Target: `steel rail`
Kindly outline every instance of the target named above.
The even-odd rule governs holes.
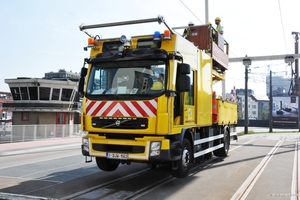
[[[95,186],[82,191],[80,191],[71,195],[70,195],[60,198],[60,200],[65,200],[76,199],[76,198],[94,191],[99,189],[109,187],[122,182],[138,176],[145,174],[151,170],[150,167],[149,169],[145,169],[132,174],[130,174],[126,176],[121,177],[117,179],[112,180],[108,182]]]

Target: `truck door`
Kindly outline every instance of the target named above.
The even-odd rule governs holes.
[[[188,92],[183,92],[178,95],[175,96],[174,103],[174,123],[175,125],[194,124],[196,121],[196,115],[194,101],[195,103],[195,89],[194,85],[195,79],[195,71],[191,71],[189,75],[191,83],[190,84],[190,91]]]
[[[188,92],[184,92],[183,95],[184,96],[183,99],[183,124],[195,124],[195,117],[196,119],[195,113],[196,115],[195,108],[195,104],[194,106],[195,98],[194,85],[194,81],[195,75],[194,77],[195,72],[193,71],[192,70],[190,74],[189,74],[191,82],[191,90]]]

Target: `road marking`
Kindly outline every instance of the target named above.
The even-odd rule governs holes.
[[[247,144],[251,143],[253,141],[257,139],[253,139],[249,140],[249,141],[242,144],[238,144],[240,145],[234,148],[230,148],[229,152],[233,151],[241,147],[246,145]]]
[[[231,200],[242,199],[246,199],[247,196],[262,173],[270,160],[279,147],[283,142],[285,140],[280,140],[271,150],[264,158],[260,163],[252,172],[240,187],[236,192],[231,198]]]
[[[294,156],[293,171],[292,179],[291,194],[291,199],[294,200],[298,199],[299,185],[299,168],[298,163],[300,159],[299,156],[300,154],[298,152],[299,148],[298,150],[299,141],[296,141],[295,146],[295,152]]]

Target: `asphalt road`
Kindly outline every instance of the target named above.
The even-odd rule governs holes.
[[[239,137],[238,141],[231,144],[230,156],[223,158],[214,157],[201,165],[195,166],[188,177],[181,179],[171,177],[169,172],[163,167],[151,171],[146,164],[136,164],[122,166],[113,172],[101,172],[94,163],[85,163],[80,148],[80,138],[7,144],[0,144],[0,197],[8,199],[123,199],[166,199],[170,200],[211,199],[298,199],[298,186],[299,178],[298,173],[299,167],[298,142],[300,138],[300,133],[266,133],[264,134],[251,134]]]

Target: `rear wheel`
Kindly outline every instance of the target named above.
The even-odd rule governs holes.
[[[214,154],[215,156],[224,157],[228,156],[229,149],[230,143],[230,138],[229,133],[225,128],[224,130],[223,146],[223,147],[214,151]]]
[[[184,138],[182,145],[181,160],[178,161],[178,169],[173,171],[172,175],[175,177],[182,178],[186,177],[188,174],[191,166],[192,160],[192,154],[191,147],[190,143],[188,139]]]
[[[98,157],[96,157],[96,161],[98,168],[104,171],[114,171],[119,166],[120,162],[121,161],[116,160],[112,160],[104,158]]]

